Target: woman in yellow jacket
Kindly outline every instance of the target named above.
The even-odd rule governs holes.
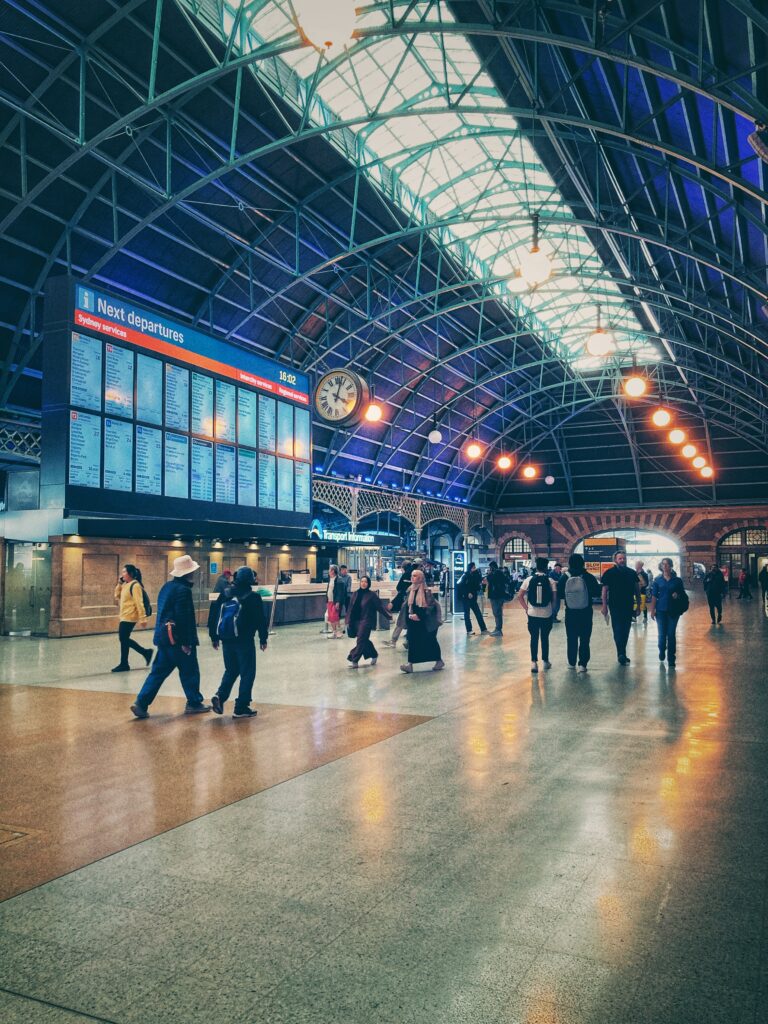
[[[119,601],[119,628],[118,633],[120,644],[120,662],[111,672],[122,672],[130,670],[128,655],[131,648],[143,655],[148,666],[151,660],[153,652],[151,648],[144,648],[130,638],[136,623],[146,624],[146,614],[144,604],[141,571],[133,564],[126,564],[119,578],[115,591],[115,599]]]

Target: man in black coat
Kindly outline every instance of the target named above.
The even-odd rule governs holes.
[[[482,590],[482,577],[474,562],[470,562],[466,571],[459,582],[458,591],[464,606],[464,621],[468,637],[474,635],[470,615],[470,611],[474,613],[479,626],[481,635],[487,635],[488,631],[484,618],[478,604],[478,597]]]
[[[487,587],[487,593],[493,612],[496,626],[489,636],[499,637],[503,636],[503,607],[507,594],[507,582],[504,574],[495,561],[490,561],[486,579]]]
[[[268,640],[268,626],[261,596],[251,589],[258,582],[253,571],[248,566],[237,569],[233,579],[233,585],[220,595],[209,613],[208,632],[215,650],[222,644],[225,670],[217,692],[212,699],[214,713],[221,715],[236,680],[240,678],[238,697],[235,702],[233,718],[251,718],[257,716],[257,711],[251,707],[252,693],[256,670],[256,656],[255,637],[258,632],[261,651],[266,651]]]
[[[151,670],[131,709],[134,715],[141,720],[149,717],[148,709],[168,676],[177,668],[187,701],[185,715],[210,712],[211,706],[205,704],[200,689],[200,673],[197,655],[198,640],[195,609],[192,595],[193,577],[199,566],[188,554],[175,559],[170,580],[161,588],[158,598],[156,625],[153,638],[157,651]]]
[[[727,589],[727,585],[723,574],[715,563],[709,572],[705,575],[703,584],[708,603],[711,620],[712,624],[719,623],[722,621],[722,603],[723,595]],[[717,613],[717,619],[714,617]]]

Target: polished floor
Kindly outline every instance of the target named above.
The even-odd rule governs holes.
[[[768,1020],[768,623],[758,603],[727,602],[723,626],[712,628],[700,599],[681,623],[677,672],[658,664],[654,624],[634,626],[629,667],[617,666],[607,627],[596,619],[591,673],[578,677],[565,666],[563,626],[553,632],[553,669],[531,677],[522,610],[508,608],[504,639],[466,638],[459,619],[440,630],[447,671],[400,674],[401,654],[382,650],[378,666],[349,670],[344,659],[350,642],[324,640],[313,625],[282,629],[258,663],[256,721],[181,716],[180,688],[169,683],[150,721],[135,721],[127,708],[144,672],[113,676],[114,638],[0,641],[0,701],[4,727],[0,755],[0,879],[6,893],[28,889],[0,904],[0,1022],[68,1024],[95,1020],[120,1024],[367,1024],[371,1022],[491,1024],[597,1024],[621,1022],[757,1024]],[[220,656],[205,648],[201,660],[209,696],[220,672]]]

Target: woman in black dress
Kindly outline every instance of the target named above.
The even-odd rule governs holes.
[[[437,636],[437,631],[441,621],[439,604],[426,586],[424,572],[414,569],[411,579],[411,584],[407,593],[407,612],[408,662],[400,666],[401,672],[412,673],[414,664],[435,661],[433,671],[439,671],[444,668]]]
[[[376,626],[376,616],[381,613],[391,620],[391,615],[377,594],[371,591],[371,581],[368,575],[361,576],[359,589],[353,594],[348,615],[348,635],[356,637],[356,645],[346,658],[355,670],[361,658],[370,658],[372,666],[376,664],[378,653],[370,638],[371,632]]]

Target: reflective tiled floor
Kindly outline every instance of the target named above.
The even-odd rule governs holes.
[[[658,664],[654,624],[635,626],[628,668],[616,665],[608,628],[596,619],[592,672],[581,678],[565,667],[563,626],[553,633],[553,669],[532,678],[521,610],[508,610],[504,640],[465,637],[460,620],[440,630],[447,671],[401,675],[401,655],[383,650],[376,668],[347,669],[347,641],[325,641],[313,625],[285,628],[260,660],[256,694],[264,715],[253,722],[177,718],[179,689],[171,685],[150,722],[133,721],[127,707],[144,674],[99,673],[115,663],[113,638],[0,642],[4,734],[0,834],[0,871],[8,877],[11,851],[49,837],[65,849],[89,831],[108,834],[115,853],[0,904],[0,1021],[71,1023],[86,1021],[198,1024],[365,1024],[369,1022],[579,1024],[602,1022],[768,1022],[768,720],[767,621],[757,606],[730,601],[722,628],[711,628],[700,601],[681,622],[677,673]],[[201,658],[209,696],[220,670],[219,656],[205,649]]]

